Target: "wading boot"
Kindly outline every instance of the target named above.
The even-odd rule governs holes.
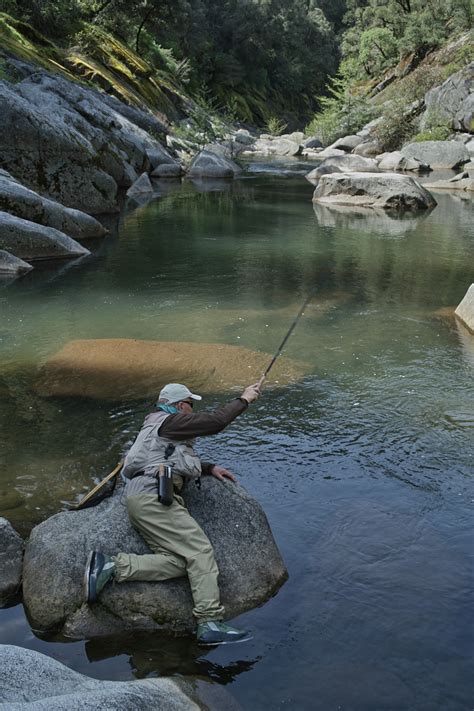
[[[198,623],[197,634],[197,641],[199,645],[213,645],[226,644],[249,641],[252,637],[249,632],[237,629],[217,620],[210,620]]]
[[[84,578],[84,589],[86,602],[91,603],[96,602],[97,598],[104,587],[116,574],[116,567],[111,557],[97,551],[91,551],[87,561]]]

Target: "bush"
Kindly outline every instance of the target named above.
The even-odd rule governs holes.
[[[407,109],[406,103],[402,98],[391,102],[384,110],[381,122],[374,128],[374,133],[383,150],[388,151],[398,150],[415,132],[415,122],[414,118]]]
[[[268,117],[265,127],[267,132],[271,135],[276,136],[281,135],[288,125],[282,120],[275,116]]]
[[[322,110],[316,113],[313,118],[305,128],[305,135],[310,136],[317,136],[325,146],[346,135],[355,133],[367,123],[379,115],[380,110],[370,103],[365,93],[356,93],[349,87],[352,83],[352,78],[348,71],[341,72],[330,80],[329,87],[330,96],[317,97]]]
[[[423,131],[414,135],[411,140],[415,142],[432,141],[438,141],[447,140],[451,134],[451,132],[448,128],[444,127],[437,127],[430,130]]]

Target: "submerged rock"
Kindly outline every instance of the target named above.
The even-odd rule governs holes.
[[[34,626],[43,630],[56,628],[73,637],[89,638],[126,630],[158,630],[185,633],[194,631],[191,594],[187,577],[158,582],[126,582],[105,587],[98,604],[90,606],[83,603],[83,573],[89,549],[99,549],[110,555],[125,552],[140,554],[151,553],[144,541],[132,527],[118,491],[113,497],[90,509],[57,514],[33,529],[26,547],[23,574],[24,602]],[[219,580],[222,602],[226,609],[226,616],[231,618],[260,605],[276,592],[287,578],[287,572],[274,540],[265,515],[258,503],[238,484],[220,482],[212,477],[203,477],[201,490],[190,484],[185,487],[183,497],[191,513],[207,534],[214,548],[220,573]]]
[[[474,334],[474,284],[471,284],[464,297],[456,309],[455,312],[456,317]]]
[[[18,275],[29,271],[34,268],[27,262],[19,258],[4,250],[0,250],[0,274],[11,274]]]
[[[0,710],[61,711],[94,711],[119,709],[123,711],[149,711],[153,709],[165,709],[169,711],[216,711],[224,708],[230,711],[237,711],[238,706],[231,695],[221,686],[209,684],[197,678],[179,676],[141,679],[130,681],[111,681],[90,678],[71,669],[52,658],[36,651],[11,645],[0,645]]]
[[[198,392],[207,393],[228,390],[239,384],[243,386],[263,372],[270,361],[271,355],[225,344],[154,341],[123,339],[72,340],[45,363],[35,384],[36,391],[43,396],[81,396],[102,399],[138,399],[154,396],[166,382],[184,382]],[[308,369],[306,365],[281,356],[273,368],[268,382],[288,383],[300,378]]]
[[[34,223],[4,212],[0,212],[0,248],[8,251],[22,259],[31,260],[75,257],[90,254],[89,250],[59,230]]]
[[[19,535],[5,518],[0,518],[0,607],[5,606],[8,602],[18,591],[21,585],[23,541]],[[1,691],[0,693],[0,702],[1,700]]]
[[[370,207],[401,210],[423,210],[435,207],[437,203],[431,194],[415,180],[409,176],[392,173],[385,174],[361,173],[333,173],[321,177],[313,196],[313,200],[329,204],[352,205],[359,207]]]

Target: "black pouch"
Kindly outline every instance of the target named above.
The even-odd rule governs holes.
[[[172,466],[163,464],[159,465],[158,480],[158,501],[165,506],[169,506],[172,504],[174,496],[174,491],[172,475]]]

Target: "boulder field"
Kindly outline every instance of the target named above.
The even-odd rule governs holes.
[[[84,569],[89,550],[98,549],[112,556],[119,552],[150,553],[144,541],[132,527],[119,489],[112,497],[89,509],[58,513],[33,529],[26,547],[23,571],[23,588],[24,602],[33,626],[41,630],[55,629],[75,638],[93,638],[127,630],[160,631],[175,633],[189,633],[194,630],[191,593],[187,577],[158,582],[128,582],[110,585],[102,592],[99,602],[90,606],[84,603],[83,582]],[[201,490],[190,482],[184,487],[183,497],[189,510],[207,534],[214,548],[220,572],[219,581],[222,601],[229,619],[264,603],[287,579],[287,572],[261,506],[238,484],[218,481],[212,477],[203,476]]]
[[[236,346],[214,343],[201,343],[134,340],[130,339],[72,340],[42,366],[35,384],[35,391],[42,396],[81,396],[99,399],[137,399],[154,397],[166,382],[184,382],[191,388],[202,393],[213,393],[224,390],[235,389],[236,382],[244,385],[259,378],[271,359],[271,355]],[[302,377],[308,370],[306,364],[280,356],[271,372],[268,383],[288,384]]]

